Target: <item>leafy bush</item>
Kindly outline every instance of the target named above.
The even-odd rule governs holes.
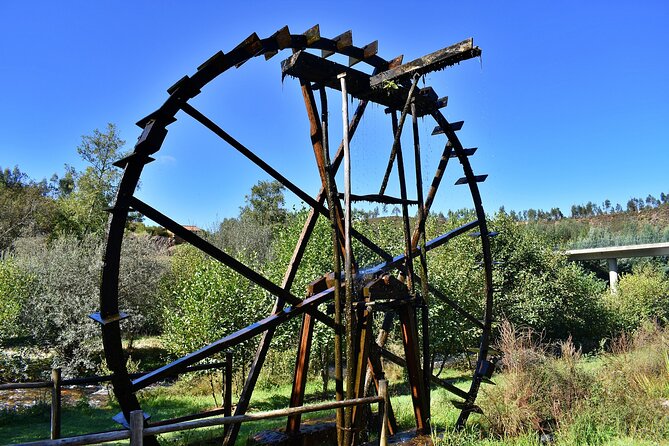
[[[24,304],[25,298],[31,288],[34,278],[20,269],[13,258],[8,256],[8,257],[0,261],[0,345],[10,338],[20,336],[22,331],[19,321],[21,310]]]
[[[171,353],[181,356],[232,333],[260,319],[269,313],[271,304],[266,293],[232,270],[207,256],[189,245],[180,245],[172,258],[171,270],[166,287],[169,293],[169,305],[163,306],[163,332],[167,347]],[[250,341],[242,344],[233,349],[235,367],[243,369],[253,355],[254,350]]]
[[[26,303],[21,314],[21,322],[35,342],[43,347],[56,350],[56,362],[72,371],[94,370],[96,366],[95,352],[101,350],[99,330],[88,317],[98,306],[98,281],[101,264],[101,246],[99,240],[92,237],[86,237],[81,240],[68,237],[56,240],[49,246],[43,239],[24,239],[16,243],[16,252],[15,257],[18,265],[35,279],[26,298]]]
[[[48,243],[43,239],[37,238],[16,240],[12,263],[20,273],[12,276],[14,289],[20,291],[23,304],[18,318],[26,334],[31,337],[34,343],[55,352],[55,362],[66,368],[68,372],[79,373],[96,371],[101,357],[101,347],[99,327],[88,316],[99,309],[99,280],[102,263],[102,240],[90,234],[80,239],[70,236],[60,238]],[[123,323],[123,331],[132,338],[141,333],[155,332],[161,314],[160,303],[153,305],[156,286],[165,267],[165,251],[146,237],[127,237],[124,243],[120,272],[119,303],[121,310],[129,313],[132,317]]]
[[[665,321],[669,321],[669,280],[664,272],[650,264],[643,264],[635,269],[632,274],[623,274],[618,283],[618,293],[607,296],[607,301],[620,330],[632,330],[638,328],[642,322],[648,319],[659,319]]]
[[[169,267],[169,258],[167,248],[156,238],[144,236],[134,236],[128,233],[124,240],[122,250],[119,277],[119,301],[121,309],[132,316],[124,322],[123,331],[132,338],[139,335],[160,333],[163,325],[163,308],[166,303],[162,300],[164,294],[160,292],[160,284]]]
[[[444,246],[429,252],[427,260],[428,266],[429,282],[461,307],[479,319],[482,319],[484,300],[484,274],[479,264],[481,248],[479,239],[461,236],[450,241]],[[438,299],[431,297],[429,303],[431,346],[433,353],[441,357],[447,356],[457,352],[461,352],[468,348],[477,346],[480,330],[453,310],[450,306]],[[432,238],[473,219],[466,215],[464,218],[451,218],[448,222],[430,220],[426,229]]]
[[[504,317],[544,333],[550,339],[566,339],[571,335],[577,343],[588,342],[595,344],[599,337],[608,334],[610,326],[601,297],[605,284],[583,269],[579,264],[567,261],[566,257],[555,250],[550,240],[542,233],[514,220],[502,212],[488,222],[492,230],[500,232],[491,241],[493,261],[498,262],[493,268],[494,300],[493,318]],[[474,316],[479,318],[483,315],[484,289],[484,277],[480,263],[482,259],[480,239],[462,236],[451,240],[444,246],[430,252],[428,256],[429,279],[432,284]],[[431,344],[439,354],[448,354],[476,345],[480,331],[444,303],[435,298],[430,303]],[[428,222],[428,234],[434,236],[472,220],[474,215],[453,215],[446,221],[435,219]]]
[[[544,332],[549,339],[565,339],[571,335],[576,342],[594,341],[608,334],[610,326],[601,295],[606,285],[591,273],[587,273],[578,263],[568,261],[566,257],[555,249],[543,235],[518,224],[501,212],[490,224],[499,234],[492,242],[494,260],[502,262],[494,271],[496,295],[496,314],[502,314],[511,321],[525,325]]]

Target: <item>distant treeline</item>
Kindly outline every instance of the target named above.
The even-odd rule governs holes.
[[[585,204],[575,204],[571,205],[569,218],[587,218],[596,216],[609,214],[636,213],[646,209],[654,209],[663,206],[669,205],[669,194],[662,192],[659,199],[650,194],[645,199],[641,198],[630,198],[627,202],[625,208],[619,203],[614,204],[608,199],[604,200],[601,205],[589,201]],[[555,221],[560,220],[566,217],[559,207],[554,207],[549,210],[537,209],[530,209],[519,211],[512,210],[507,212],[510,217],[519,221]],[[505,213],[504,205],[499,210]]]

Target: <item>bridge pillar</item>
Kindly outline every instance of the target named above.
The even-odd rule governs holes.
[[[618,267],[616,257],[607,259],[609,271],[610,290],[612,294],[617,294],[618,272]]]

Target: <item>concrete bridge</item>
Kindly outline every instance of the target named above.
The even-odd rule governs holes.
[[[644,257],[669,256],[669,242],[657,243],[633,245],[609,247],[567,250],[565,252],[570,260],[600,260],[605,259],[608,261],[610,285],[611,293],[617,292],[618,272],[617,259],[621,258]]]

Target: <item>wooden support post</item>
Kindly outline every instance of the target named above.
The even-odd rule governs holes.
[[[425,229],[425,219],[420,217],[424,215],[424,208],[422,174],[418,120],[415,104],[413,102],[411,106],[414,149],[414,157],[418,210],[417,227],[419,235],[420,250],[419,255],[421,286],[421,295],[422,299],[421,312],[422,334],[423,383],[425,390],[427,417],[429,420],[431,411],[430,394],[431,360],[430,356],[428,294],[429,292],[428,283],[427,262],[425,246],[426,242]]]
[[[303,405],[306,387],[311,347],[313,337],[314,319],[306,313],[303,318],[299,339],[293,383],[290,402],[290,407],[297,407]],[[301,414],[296,414],[288,418],[286,432],[290,434],[298,433],[300,429]],[[322,280],[322,285],[325,286],[325,280]]]
[[[321,119],[323,158],[325,177],[325,182],[324,186],[327,198],[331,228],[333,255],[333,261],[335,320],[336,327],[334,335],[335,389],[336,400],[341,402],[344,398],[343,375],[342,340],[341,325],[342,321],[341,288],[341,252],[338,248],[341,243],[339,238],[337,205],[338,201],[333,167],[331,163],[329,151],[329,124],[326,88],[322,87],[318,90],[321,101]],[[337,444],[342,446],[343,442],[344,409],[339,407],[336,411]]]
[[[341,85],[344,152],[344,225],[345,259],[344,263],[345,269],[345,286],[346,292],[345,305],[346,327],[346,342],[347,346],[346,353],[347,372],[346,381],[346,399],[352,399],[354,394],[354,365],[353,318],[352,306],[353,294],[353,257],[351,241],[351,227],[352,223],[351,208],[351,170],[350,149],[348,133],[348,99],[345,72],[339,76]],[[348,407],[345,411],[343,442],[345,446],[350,446],[352,437],[352,408]]]
[[[372,371],[372,376],[376,389],[378,395],[380,395],[380,382],[385,380],[385,376],[380,359],[380,356],[378,347],[372,346],[369,353],[369,364]],[[397,425],[392,406],[389,400],[385,407],[387,414],[388,421],[387,428],[390,435],[394,435],[397,431]]]
[[[429,428],[425,403],[423,380],[423,376],[421,372],[420,361],[418,346],[418,334],[415,322],[415,315],[409,305],[403,305],[398,311],[400,321],[410,387],[416,421],[417,433],[422,434],[429,432]]]
[[[298,407],[303,405],[308,375],[309,364],[315,319],[305,314],[300,332],[294,374],[293,385],[290,402],[290,407]],[[286,431],[289,434],[297,434],[300,429],[301,415],[299,413],[288,417]],[[313,282],[309,285],[309,297],[324,291],[328,288],[326,278],[323,277]]]
[[[54,368],[52,371],[52,379],[53,385],[51,390],[52,394],[50,424],[50,437],[52,440],[59,439],[61,435],[61,385],[62,377],[60,368]]]
[[[130,446],[143,446],[144,428],[144,416],[142,410],[136,410],[131,412],[130,417]]]
[[[361,398],[365,397],[365,380],[369,359],[369,352],[372,336],[372,329],[373,321],[372,312],[367,310],[360,310],[357,320],[357,328],[356,332],[358,339],[357,359],[355,365],[355,398]],[[362,426],[364,415],[366,408],[361,406],[354,406],[352,410],[352,425],[357,428]]]
[[[388,410],[389,406],[388,385],[387,381],[385,379],[379,381],[379,396],[384,399],[379,404],[380,431],[379,446],[388,446]]]
[[[226,351],[225,354],[224,385],[223,406],[224,412],[224,416],[231,416],[232,412],[232,376],[233,372],[232,367],[232,351]],[[227,435],[231,425],[225,425],[224,430],[224,436]]]

